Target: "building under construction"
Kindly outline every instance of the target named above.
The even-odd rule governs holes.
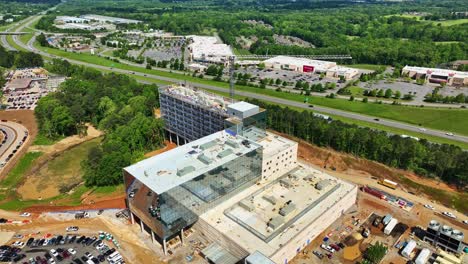
[[[170,141],[174,141],[180,145],[193,141],[220,131],[227,127],[232,127],[237,133],[241,133],[245,126],[265,127],[265,111],[257,106],[244,102],[237,102],[232,99],[210,93],[206,91],[180,85],[161,87],[159,90],[161,115],[165,122],[165,128],[168,132]]]

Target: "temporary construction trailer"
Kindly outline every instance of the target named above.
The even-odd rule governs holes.
[[[404,248],[401,253],[404,257],[409,258],[411,254],[416,247],[417,244],[416,241],[412,240],[410,240]]]
[[[392,218],[388,224],[386,226],[384,230],[384,234],[389,235],[396,225],[397,225],[398,221],[396,218]]]
[[[419,253],[415,261],[415,264],[425,264],[430,256],[431,255],[431,251],[429,249],[425,248]]]

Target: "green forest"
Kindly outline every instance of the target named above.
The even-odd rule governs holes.
[[[242,0],[234,1],[139,1],[123,0],[118,3],[105,0],[92,3],[88,0],[81,0],[68,3],[59,7],[63,14],[78,15],[91,12],[142,20],[144,24],[134,25],[121,25],[120,28],[161,29],[178,34],[218,34],[224,42],[240,50],[246,50],[255,54],[350,54],[354,59],[343,63],[363,63],[389,65],[403,65],[434,66],[468,56],[468,23],[457,24],[446,26],[433,17],[426,20],[419,17],[395,15],[407,12],[424,12],[428,16],[435,14],[441,19],[458,19],[460,15],[450,16],[454,11],[468,8],[468,4],[463,1],[443,1],[405,2],[397,3],[366,1],[360,4],[344,1],[253,1]],[[306,41],[310,45],[297,45],[278,43],[277,36],[294,37]],[[39,24],[42,29],[51,28],[50,17],[44,17]]]
[[[320,147],[328,147],[363,158],[375,161],[397,168],[414,171],[416,174],[432,178],[437,177],[446,182],[455,185],[462,190],[466,190],[468,183],[468,153],[460,148],[452,145],[431,143],[424,139],[418,141],[410,138],[404,138],[398,135],[390,135],[385,132],[344,123],[340,121],[330,121],[315,116],[309,111],[300,112],[295,110],[265,103],[258,100],[248,100],[252,103],[268,110],[267,127],[279,132],[300,138]]]
[[[164,138],[162,121],[154,118],[153,109],[159,106],[157,85],[150,85],[140,84],[125,75],[112,74],[103,74],[93,69],[72,65],[66,61],[54,60],[47,68],[51,72],[65,75],[71,78],[62,84],[59,90],[40,99],[35,110],[35,115],[38,122],[41,134],[49,138],[86,133],[86,124],[91,124],[105,132],[105,137],[101,145],[90,150],[87,161],[83,163],[85,183],[90,186],[98,186],[115,185],[122,182],[121,169],[142,158],[144,153],[162,146]]]

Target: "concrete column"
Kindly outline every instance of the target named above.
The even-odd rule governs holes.
[[[179,137],[180,136],[176,135],[177,145],[177,146],[181,145],[179,143]]]
[[[171,132],[167,132],[169,133],[169,140],[172,144],[172,133]]]
[[[140,218],[140,222],[141,232],[145,231],[144,230],[144,224],[142,220]]]
[[[151,229],[150,233],[151,231],[151,235],[152,243],[156,242],[155,241],[155,236],[153,231]]]
[[[167,255],[166,240],[167,239],[163,239],[163,249],[164,255]]]
[[[135,224],[135,221],[133,213],[130,211],[130,216],[131,224]]]
[[[183,231],[185,230],[181,229],[180,234],[181,242],[183,246],[184,244],[184,235]]]

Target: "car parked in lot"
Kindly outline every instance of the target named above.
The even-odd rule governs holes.
[[[313,254],[319,258],[319,259],[323,259],[324,255],[318,251],[313,251]]]
[[[325,244],[321,244],[321,248],[330,252],[333,253],[335,252],[335,248],[334,250],[331,246]]]

